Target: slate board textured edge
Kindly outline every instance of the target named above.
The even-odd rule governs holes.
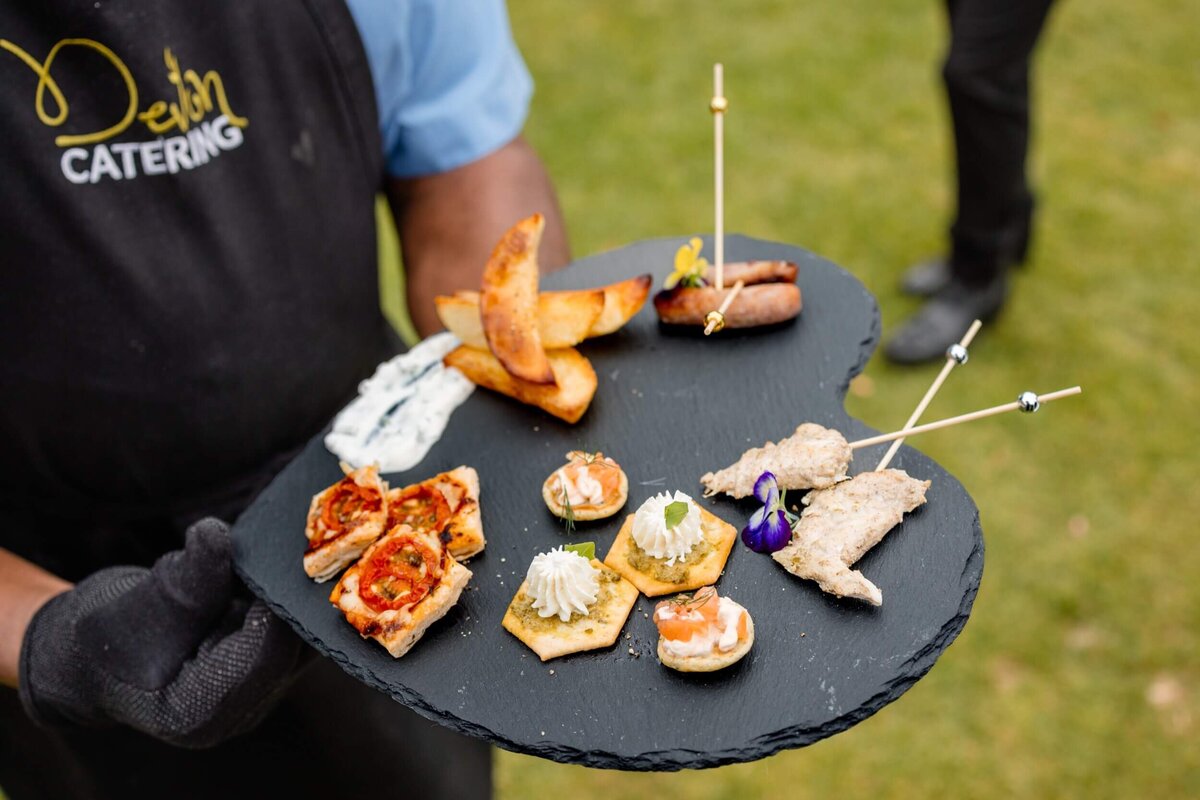
[[[783,729],[734,749],[712,752],[669,750],[650,752],[634,757],[599,751],[583,751],[559,745],[517,745],[492,731],[431,707],[416,693],[406,692],[377,678],[371,671],[356,665],[343,653],[315,640],[284,607],[266,600],[272,611],[290,624],[306,642],[334,660],[347,672],[376,689],[392,696],[424,717],[465,735],[483,739],[507,750],[561,762],[591,767],[635,771],[676,771],[687,768],[709,768],[761,759],[783,750],[806,746],[845,730],[869,717],[899,697],[929,671],[937,659],[957,637],[965,625],[977,594],[982,574],[984,551],[980,521],[977,513],[973,523],[977,543],[963,571],[962,578],[967,590],[958,611],[929,642],[908,661],[901,673],[886,689],[852,711],[816,728],[795,727]],[[257,596],[265,598],[266,592],[238,567],[237,572]]]

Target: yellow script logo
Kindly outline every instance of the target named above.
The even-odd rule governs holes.
[[[139,112],[138,86],[126,64],[110,48],[87,38],[60,39],[41,62],[9,40],[0,39],[0,48],[16,56],[34,72],[38,79],[33,108],[41,122],[50,128],[65,124],[70,114],[68,101],[51,71],[62,50],[73,47],[88,49],[100,55],[115,69],[126,89],[126,103],[121,115],[109,127],[85,133],[61,134],[55,137],[55,145],[66,149],[61,160],[63,174],[74,183],[97,182],[106,176],[116,180],[138,177],[138,155],[144,175],[172,173],[206,163],[221,152],[239,146],[248,120],[231,110],[222,76],[212,69],[202,75],[191,69],[183,70],[169,48],[163,50],[167,81],[176,89],[175,101],[156,100]],[[111,149],[103,143],[127,131],[136,119],[159,138],[146,142],[113,144]],[[175,130],[185,135],[166,137],[160,135]],[[214,120],[205,119],[213,110],[220,113]],[[89,151],[79,145],[97,145]]]

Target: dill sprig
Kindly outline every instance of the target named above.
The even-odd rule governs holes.
[[[591,452],[586,450],[576,450],[568,455],[569,461],[573,463],[577,462],[584,467],[594,465],[612,469],[615,465],[604,459],[602,451]]]
[[[561,503],[563,507],[563,518],[567,535],[573,534],[575,527],[576,517],[565,485],[560,478],[561,496]]]
[[[716,591],[711,587],[704,587],[691,594],[678,594],[669,601],[676,607],[686,609],[702,605],[708,601]]]

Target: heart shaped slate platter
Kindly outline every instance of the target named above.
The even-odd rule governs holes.
[[[658,325],[651,302],[620,332],[580,345],[597,370],[599,387],[589,412],[574,426],[481,388],[455,412],[442,438],[413,471],[385,476],[392,486],[402,486],[465,463],[479,471],[487,551],[468,562],[474,576],[459,602],[404,658],[395,661],[377,644],[362,638],[327,601],[332,584],[314,584],[301,570],[305,517],[311,496],[341,477],[336,459],[317,436],[255,501],[234,526],[236,568],[252,589],[311,644],[350,673],[433,721],[514,751],[587,766],[636,770],[677,770],[748,761],[805,745],[846,729],[893,701],[929,670],[966,623],[983,571],[983,542],[978,511],[964,487],[937,464],[906,445],[891,465],[932,483],[925,505],[911,514],[856,565],[884,593],[882,608],[826,596],[813,583],[790,576],[770,559],[736,544],[717,588],[747,607],[756,622],[756,643],[747,657],[731,668],[708,674],[681,674],[658,663],[652,601],[641,597],[616,646],[543,663],[499,623],[534,554],[567,542],[593,540],[602,559],[624,518],[655,492],[678,489],[700,499],[699,475],[732,463],[746,448],[788,436],[802,420],[837,428],[852,441],[876,432],[846,414],[842,403],[850,379],[862,369],[878,340],[880,325],[876,301],[856,279],[829,261],[793,246],[730,235],[725,242],[728,260],[785,259],[798,263],[804,309],[796,321],[771,330],[725,331],[712,338],[670,332]],[[540,484],[576,448],[604,450],[621,464],[631,480],[628,507],[610,520],[581,524],[570,537],[541,501]],[[599,286],[649,271],[659,287],[683,238],[646,241],[582,260],[542,281],[544,289]],[[754,509],[754,501],[722,498],[699,502],[740,529]],[[872,469],[887,445],[857,451],[851,474]]]

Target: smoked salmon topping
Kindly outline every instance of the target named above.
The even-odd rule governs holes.
[[[661,635],[667,639],[677,641],[689,641],[696,635],[705,636],[711,627],[716,627],[720,630],[718,617],[719,599],[714,588],[705,587],[690,595],[680,595],[675,598],[658,603],[654,615],[654,621]],[[739,623],[739,636],[745,636],[744,613]]]
[[[558,481],[558,492],[568,497],[570,505],[577,508],[602,506],[621,493],[621,471],[616,462],[599,452],[591,453],[580,451],[571,451],[568,455],[568,463],[557,471]],[[570,487],[564,486],[564,476]]]

